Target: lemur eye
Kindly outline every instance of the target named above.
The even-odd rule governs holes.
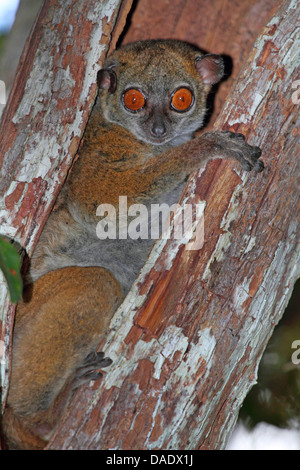
[[[145,98],[142,92],[137,89],[128,89],[123,95],[123,103],[126,108],[131,111],[138,111],[144,107],[146,102]]]
[[[171,106],[175,111],[180,112],[184,112],[188,110],[191,106],[193,102],[194,98],[192,92],[187,88],[178,88],[173,94],[171,100]]]

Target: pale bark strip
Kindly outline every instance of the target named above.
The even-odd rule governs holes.
[[[5,39],[3,47],[1,48],[0,59],[0,78],[5,82],[7,95],[8,97],[15,78],[16,72],[23,49],[25,43],[36,17],[43,3],[43,0],[30,0],[30,8],[28,8],[28,0],[20,0],[13,25]],[[4,108],[0,104],[0,117]]]
[[[0,190],[0,233],[17,241],[30,256],[75,155],[96,95],[96,74],[102,64],[111,41],[111,36],[120,8],[124,17],[132,4],[132,0],[109,0],[101,2],[97,0],[46,0],[26,44],[19,66],[15,82],[3,116],[0,134],[0,163],[1,167]],[[5,340],[4,357],[1,362],[3,374],[7,365],[7,351],[11,333],[14,308],[8,303],[6,283],[2,280],[0,284],[0,301],[3,323],[1,340]],[[5,393],[7,386],[7,377],[2,385]],[[120,34],[119,27],[115,36]]]
[[[292,84],[298,77],[296,57],[300,48],[296,28],[299,12],[296,0],[285,1],[257,40],[252,51],[215,127],[244,132],[251,143],[261,146],[266,169],[260,175],[247,174],[229,162],[211,162],[198,178],[193,177],[183,197],[184,202],[205,200],[205,244],[201,250],[194,252],[185,250],[185,241],[159,241],[155,246],[139,278],[112,321],[111,330],[101,348],[114,362],[101,382],[82,388],[74,398],[49,448],[80,449],[218,449],[224,447],[237,418],[237,414],[247,392],[256,381],[258,364],[274,327],[281,317],[299,272],[299,164],[296,122],[299,117],[299,106],[292,101]]]

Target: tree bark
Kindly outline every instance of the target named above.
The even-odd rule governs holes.
[[[103,2],[96,0],[45,0],[42,8],[25,46],[19,65],[16,78],[2,119],[0,133],[0,162],[1,168],[0,191],[0,219],[1,233],[17,241],[30,257],[76,153],[97,92],[96,75],[111,44],[116,42],[124,26],[126,16],[132,4],[132,0],[111,0]],[[2,311],[0,318],[0,353],[2,350],[3,403],[7,389],[7,375],[9,343],[11,336],[14,312],[14,306],[9,303],[6,284],[3,280],[0,284],[0,303]]]
[[[299,153],[297,145],[299,107],[293,87],[299,72],[296,59],[299,49],[296,25],[300,12],[296,0],[288,0],[283,3],[259,36],[249,56],[216,124],[214,129],[228,129],[246,134],[248,142],[261,147],[266,168],[260,175],[246,173],[230,162],[220,161],[210,162],[200,174],[191,177],[181,200],[190,203],[205,201],[205,243],[201,250],[191,251],[186,249],[186,240],[162,240],[157,243],[133,288],[112,320],[110,332],[99,348],[115,361],[101,381],[79,389],[48,448],[55,449],[224,449],[236,421],[238,412],[246,394],[256,381],[258,364],[273,330],[283,313],[299,273]]]

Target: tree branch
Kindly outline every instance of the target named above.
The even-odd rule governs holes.
[[[42,8],[25,46],[19,65],[15,82],[2,119],[0,134],[0,162],[1,168],[0,191],[1,196],[0,207],[1,233],[17,241],[30,257],[76,153],[97,92],[96,75],[112,42],[116,42],[128,11],[133,0],[110,0],[104,3],[97,0],[45,0]],[[6,285],[3,280],[0,284],[0,303],[2,310],[2,324],[0,340],[4,340],[4,358],[1,362],[3,376],[8,365],[8,352],[13,322],[14,306],[9,304]],[[7,388],[7,374],[2,383],[5,395]]]
[[[300,110],[293,100],[292,83],[298,78],[295,57],[300,46],[295,31],[300,8],[295,0],[284,2],[258,38],[216,124],[215,129],[229,129],[246,134],[249,142],[262,148],[266,170],[258,175],[246,174],[229,162],[212,161],[201,174],[191,178],[182,200],[189,203],[205,201],[205,242],[202,250],[188,251],[183,240],[162,240],[157,243],[133,288],[112,320],[110,332],[99,348],[115,361],[101,381],[79,389],[48,448],[105,449],[218,449],[224,447],[236,421],[238,412],[246,394],[256,381],[258,364],[275,325],[281,317],[299,272],[299,213],[295,210],[299,202],[299,158],[294,140],[297,132],[295,125]]]

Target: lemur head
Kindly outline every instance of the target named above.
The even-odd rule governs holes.
[[[109,121],[123,126],[135,135],[139,140],[156,145],[161,145],[167,143],[176,144],[189,140],[194,132],[201,127],[206,111],[207,96],[212,84],[216,83],[222,78],[224,69],[222,57],[212,54],[204,55],[194,47],[184,42],[173,40],[150,40],[133,43],[123,47],[113,53],[106,61],[103,68],[98,74],[101,107],[105,117]]]

